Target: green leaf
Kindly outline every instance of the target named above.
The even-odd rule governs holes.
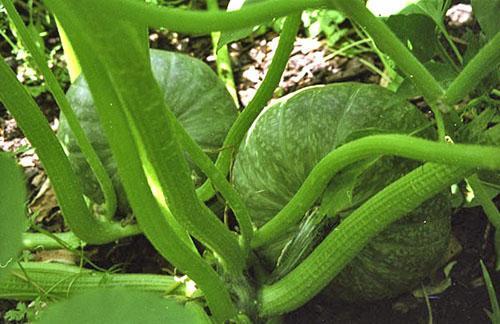
[[[33,24],[29,24],[27,27],[28,31],[29,31],[30,35],[38,48],[42,51],[41,52],[45,53],[45,44],[43,38],[41,37],[39,27]]]
[[[429,16],[441,30],[445,30],[444,20],[443,18],[446,10],[444,0],[422,0],[413,3],[403,9],[400,13],[403,14],[423,14]]]
[[[343,37],[350,31],[346,28],[340,28],[338,25],[345,21],[345,16],[341,12],[334,10],[310,10],[304,12],[301,17],[305,29],[309,37],[316,37],[323,33],[327,40],[328,46],[332,47]]]
[[[352,197],[355,186],[358,185],[358,180],[362,174],[378,160],[377,158],[357,163],[335,177],[326,190],[321,201],[320,213],[324,213],[331,217],[336,216],[341,211],[352,206]]]
[[[259,25],[255,26],[221,33],[218,43],[217,48],[218,51],[222,47],[230,43],[240,40],[249,36],[260,27]],[[229,11],[233,11],[238,10],[247,5],[264,1],[266,0],[230,0],[227,9]]]
[[[485,131],[484,136],[484,137],[488,143],[492,143],[496,145],[500,145],[500,124],[498,124],[493,127],[492,127]]]
[[[421,62],[426,62],[433,58],[437,51],[437,40],[435,30],[435,25],[433,21],[429,16],[422,14],[411,14],[409,15],[395,15],[388,18],[386,22],[391,29]]]
[[[314,209],[305,215],[303,220],[298,227],[297,231],[293,237],[287,241],[281,252],[277,261],[276,266],[270,278],[270,282],[275,282],[282,278],[291,271],[307,257],[322,240],[324,237],[331,229],[336,220],[333,218],[328,217],[318,209]]]
[[[457,73],[454,69],[450,64],[442,63],[431,60],[431,61],[424,63],[424,65],[440,84],[445,88],[452,82],[457,75]],[[412,81],[408,78],[405,78],[404,80],[398,88],[396,93],[406,99],[413,98],[422,95],[414,85]]]
[[[490,139],[488,135],[494,134],[495,128],[497,129],[500,127],[493,127],[489,128],[495,117],[499,114],[496,108],[492,106],[488,107],[472,120],[472,121],[461,127],[457,136],[456,139],[458,142],[469,143],[482,143],[495,144],[494,139],[494,136]],[[496,144],[500,144],[497,142]]]
[[[488,39],[492,39],[500,29],[500,25],[498,22],[498,14],[500,11],[500,0],[472,0],[471,2],[474,14],[477,19],[482,30]]]
[[[17,165],[14,159],[3,153],[0,156],[0,178],[1,179],[0,190],[0,276],[5,269],[7,265],[11,263],[11,260],[22,247],[21,235],[26,226],[25,207],[26,191],[23,174]]]
[[[207,319],[191,308],[187,308],[183,305],[173,300],[163,298],[157,294],[142,292],[130,289],[122,288],[115,288],[111,289],[101,288],[90,292],[74,296],[74,297],[59,303],[49,306],[47,310],[43,313],[39,324],[60,324],[70,323],[75,324],[100,323],[113,324],[142,323],[146,324],[151,323],[194,323],[192,324],[210,323]]]
[[[367,0],[367,8],[375,15],[381,17],[387,17],[398,14],[423,14],[428,16],[434,20],[436,24],[444,27],[443,18],[446,11],[448,2],[445,3],[444,0],[395,0],[391,1],[383,0]]]

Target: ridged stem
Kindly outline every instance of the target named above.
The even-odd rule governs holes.
[[[259,247],[279,239],[292,225],[296,224],[324,190],[334,175],[348,165],[357,161],[379,155],[393,155],[407,158],[455,165],[467,168],[473,168],[500,169],[500,149],[495,147],[459,144],[450,145],[403,135],[372,135],[350,142],[336,149],[323,158],[313,169],[295,195],[281,211],[262,227],[256,231],[252,244],[253,249]]]
[[[81,73],[81,68],[78,62],[78,60],[73,48],[64,30],[58,20],[56,16],[55,19],[56,25],[60,38],[62,47],[64,52],[64,56],[68,72],[70,79],[70,81],[72,84]]]
[[[432,163],[426,163],[385,188],[370,199],[350,215],[336,227],[304,261],[282,279],[272,285],[262,287],[259,296],[260,316],[269,316],[281,314],[291,311],[301,306],[324,288],[370,241],[374,236],[381,232],[389,225],[399,219],[448,186],[470,174],[474,170],[458,166],[441,165]]]
[[[180,278],[164,275],[138,274],[120,274],[100,272],[69,265],[51,263],[29,262],[23,262],[19,265],[15,265],[10,268],[5,276],[0,277],[0,299],[29,300],[33,300],[40,296],[47,298],[66,298],[75,294],[80,293],[100,287],[123,287],[132,288],[144,291],[156,292],[163,295],[170,294],[181,295],[185,295],[186,287]]]
[[[65,232],[63,233],[53,233],[54,237],[52,237],[42,233],[23,233],[22,240],[24,249],[32,250],[37,249],[49,250],[54,249],[61,249],[66,247],[66,246],[72,249],[76,249],[86,244],[82,241],[72,232]]]
[[[245,258],[249,251],[250,247],[250,242],[253,236],[253,226],[251,220],[250,214],[242,199],[236,191],[227,180],[225,175],[216,167],[212,161],[180,124],[170,110],[166,112],[171,115],[180,142],[182,146],[186,151],[194,162],[210,180],[218,191],[222,194],[231,208],[238,222],[242,240],[242,246],[245,252]]]

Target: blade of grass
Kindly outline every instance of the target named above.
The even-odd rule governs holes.
[[[493,324],[499,324],[500,322],[500,308],[496,295],[495,288],[492,281],[487,269],[482,260],[480,260],[480,263],[484,280],[486,285],[487,290],[491,305],[492,309],[491,313],[488,314]]]
[[[496,264],[496,268],[500,270],[500,213],[497,208],[493,201],[489,198],[487,193],[477,174],[471,175],[467,180],[473,191],[476,199],[477,199],[488,219],[495,229],[495,238]]]

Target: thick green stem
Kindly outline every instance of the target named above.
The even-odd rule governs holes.
[[[222,195],[226,200],[234,213],[239,225],[242,239],[243,240],[242,245],[245,252],[245,258],[249,251],[251,241],[253,234],[253,226],[251,220],[250,214],[243,201],[239,195],[227,180],[225,175],[214,165],[212,161],[190,136],[176,119],[169,109],[167,113],[171,115],[180,142],[182,146],[187,152],[196,165],[205,173],[215,187]]]
[[[74,135],[92,170],[93,170],[100,185],[105,198],[106,208],[105,218],[109,220],[113,218],[117,205],[117,198],[110,178],[78,121],[78,120],[56,78],[47,65],[44,54],[35,44],[11,0],[0,0],[3,4],[10,18],[17,30],[20,39],[28,49],[38,68],[41,72],[45,80],[50,91],[59,107],[66,117],[69,126]]]
[[[279,239],[293,225],[299,222],[302,217],[324,190],[335,174],[351,163],[378,155],[394,155],[412,159],[451,164],[468,168],[475,168],[500,169],[500,149],[495,147],[457,144],[453,145],[435,142],[403,135],[375,135],[362,138],[346,144],[331,152],[316,165],[292,199],[278,214],[256,232],[252,244],[253,249],[259,247]]]
[[[329,2],[336,8],[341,10],[363,28],[374,41],[377,46],[394,60],[399,68],[408,75],[415,85],[429,102],[434,102],[440,98],[444,92],[440,85],[430,73],[417,59],[411,52],[390,29],[386,24],[372,14],[366,7],[363,1],[357,0],[330,0]]]
[[[53,233],[54,237],[51,237],[45,234],[41,233],[23,233],[22,240],[24,249],[32,250],[39,249],[47,250],[56,249],[62,249],[68,247],[72,249],[76,249],[85,245],[85,243],[78,238],[73,232],[65,232],[63,233]]]
[[[288,62],[301,21],[301,14],[296,14],[286,18],[280,37],[279,43],[268,71],[262,83],[251,101],[239,116],[229,131],[223,145],[227,149],[222,151],[219,155],[216,162],[216,166],[224,175],[228,175],[231,164],[232,155],[239,145],[249,128],[270,99],[279,83]],[[197,190],[198,196],[205,201],[211,198],[214,193],[211,183],[207,181]]]
[[[146,236],[163,256],[197,283],[202,290],[215,318],[222,321],[236,316],[236,309],[232,302],[227,288],[216,272],[197,254],[183,240],[181,236],[162,213],[157,201],[151,191],[140,154],[145,144],[138,139],[137,129],[130,119],[131,107],[126,105],[134,102],[130,95],[138,95],[144,98],[147,94],[134,92],[125,93],[135,87],[146,90],[148,95],[152,88],[152,101],[138,107],[148,110],[142,112],[143,116],[156,111],[158,88],[151,73],[147,51],[143,47],[143,43],[135,29],[125,22],[119,22],[119,29],[115,20],[109,22],[109,16],[97,14],[93,8],[98,7],[101,2],[91,1],[84,4],[77,1],[45,0],[46,5],[58,16],[74,47],[95,101],[100,120],[105,120],[103,128],[118,166],[118,172],[137,220]],[[135,84],[123,84],[111,76],[135,79]],[[123,68],[115,60],[128,65],[133,69]],[[159,151],[170,150],[173,145],[168,145]],[[108,48],[110,43],[118,45],[112,49]],[[165,109],[162,97],[160,109]],[[169,165],[174,161],[160,161]],[[166,137],[175,142],[176,137]],[[154,136],[161,137],[153,132]],[[168,201],[170,207],[172,202]]]
[[[444,95],[443,101],[448,104],[453,104],[464,98],[472,91],[473,91],[480,81],[493,71],[497,71],[500,63],[500,33],[497,33],[479,52],[465,67],[449,86]]]
[[[114,41],[112,50],[108,45],[100,46],[99,50],[108,71],[111,69],[114,73],[110,73],[110,83],[116,90],[119,101],[115,104],[124,108],[137,140],[143,146],[146,158],[154,169],[161,189],[167,199],[168,207],[179,223],[184,226],[187,231],[217,254],[223,261],[228,270],[238,272],[244,268],[245,258],[234,233],[230,232],[215,214],[198,199],[190,176],[190,172],[178,139],[175,126],[175,118],[152,74],[149,59],[141,49],[142,42],[135,42],[131,39],[123,42]],[[127,51],[132,60],[109,60],[116,51],[123,53]],[[136,87],[138,80],[149,87]],[[124,77],[123,71],[130,73],[133,77]],[[118,33],[113,37],[120,37]]]
[[[35,149],[51,181],[60,207],[67,223],[76,235],[85,242],[93,244],[103,244],[111,242],[121,237],[140,232],[136,226],[122,227],[119,223],[98,220],[90,212],[84,200],[81,186],[74,173],[70,163],[65,154],[60,144],[45,118],[31,96],[18,81],[14,73],[2,59],[0,63],[0,77],[2,84],[0,91],[0,99],[15,119],[25,135]]]
[[[460,166],[451,166],[428,163],[408,174],[385,188],[361,206],[335,228],[311,254],[298,266],[282,279],[272,285],[262,287],[259,296],[260,316],[269,316],[281,314],[291,311],[301,306],[324,288],[370,241],[373,237],[381,232],[389,225],[399,219],[448,186],[474,171]],[[303,284],[306,279],[308,284]]]
[[[5,276],[0,277],[0,299],[29,300],[33,300],[41,296],[43,299],[64,298],[80,293],[100,287],[124,287],[137,289],[143,291],[157,292],[162,295],[169,294],[186,296],[186,287],[180,278],[164,275],[136,274],[119,274],[99,272],[74,266],[52,263],[23,262],[18,266],[14,266],[9,269],[9,274]]]
[[[199,35],[208,34],[214,31],[227,31],[250,27],[265,23],[274,18],[281,17],[301,12],[306,9],[326,7],[328,2],[327,0],[273,0],[263,1],[250,5],[246,6],[239,10],[235,11],[199,11],[161,7],[132,0],[108,0],[100,2],[99,7],[104,12],[115,17],[129,21],[144,24],[156,28],[165,28],[174,31]]]

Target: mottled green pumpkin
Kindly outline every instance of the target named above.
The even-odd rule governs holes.
[[[183,54],[151,49],[150,54],[153,73],[168,103],[179,121],[186,130],[204,150],[214,152],[221,148],[226,134],[237,116],[237,109],[230,95],[215,73],[203,62]],[[117,168],[110,148],[102,130],[89,88],[84,78],[80,76],[68,90],[67,97],[79,121],[111,178],[116,191],[120,210],[128,211],[129,207],[124,190],[118,177]],[[60,124],[58,135],[62,141],[69,155],[70,160],[84,188],[84,193],[96,203],[102,203],[104,198],[97,181],[90,167],[82,153],[63,115],[61,115]]]
[[[339,84],[306,88],[281,99],[264,110],[248,132],[238,151],[234,165],[232,179],[236,188],[250,209],[253,221],[258,228],[275,216],[294,195],[314,166],[327,154],[341,145],[367,134],[382,133],[414,134],[425,137],[434,137],[433,130],[425,116],[415,107],[384,88],[374,85],[345,83]],[[331,295],[344,300],[373,300],[396,295],[413,287],[433,269],[446,251],[450,235],[450,209],[446,197],[440,195],[425,203],[421,207],[391,226],[373,240],[343,271],[330,285]],[[358,205],[387,185],[418,166],[420,162],[391,157],[382,157],[359,176],[353,189],[352,206]],[[275,243],[258,252],[269,264],[274,265],[285,244],[298,234],[299,226],[295,226]]]

